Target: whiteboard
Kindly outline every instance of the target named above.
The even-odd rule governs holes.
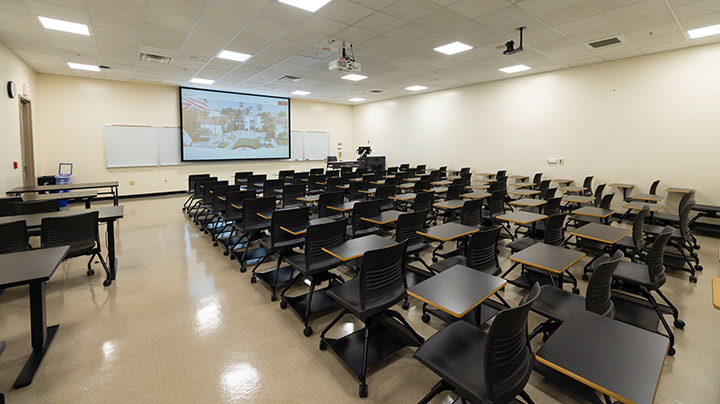
[[[105,125],[106,167],[130,167],[153,166],[157,166],[158,158],[156,132],[156,128],[148,126],[127,126]]]
[[[158,166],[181,165],[181,147],[180,128],[176,127],[117,125],[105,125],[106,168],[129,167]]]
[[[329,154],[329,133],[321,131],[293,131],[291,134],[291,160],[324,160]]]

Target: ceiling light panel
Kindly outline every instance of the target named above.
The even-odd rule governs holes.
[[[516,66],[511,66],[499,69],[501,71],[507,73],[514,73],[523,71],[530,70],[530,67],[523,65],[514,65]]]
[[[367,79],[367,76],[355,74],[350,74],[340,77],[345,80],[354,81],[358,81],[362,80]]]
[[[303,96],[308,95],[312,93],[308,91],[297,90],[292,92],[290,94]]]
[[[190,82],[198,84],[201,84],[210,85],[214,83],[214,80],[205,79],[199,78],[194,78],[190,80]]]
[[[307,11],[314,12],[321,8],[332,0],[279,0],[279,2],[292,6],[303,9]]]
[[[74,63],[67,63],[70,68],[80,70],[92,71],[99,72],[100,70],[99,66],[94,65],[90,65]]]
[[[688,32],[689,38],[693,39],[720,34],[720,24],[716,25],[690,30]]]
[[[243,62],[251,57],[252,55],[237,52],[227,51],[229,50],[224,50],[218,54],[217,57],[223,59],[236,61]]]
[[[84,35],[89,36],[89,31],[87,25],[60,20],[44,17],[39,16],[38,18],[46,29],[56,30],[66,32]]]
[[[451,55],[469,50],[474,48],[472,46],[465,44],[461,42],[454,42],[449,44],[434,48],[435,51],[446,54],[447,55]]]
[[[427,88],[427,87],[419,85],[412,85],[414,86],[407,87],[404,89],[411,91],[419,91],[426,90]]]

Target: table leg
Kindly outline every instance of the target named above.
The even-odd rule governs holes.
[[[83,201],[85,201],[85,208],[90,210],[91,206],[90,198],[87,198]]]
[[[117,262],[116,258],[115,249],[115,242],[114,227],[115,219],[112,219],[107,222],[108,230],[108,264],[110,268],[110,272],[107,277],[107,278],[103,283],[104,286],[109,286],[116,277]]]
[[[33,377],[37,370],[59,326],[58,324],[47,328],[46,321],[46,317],[45,282],[36,282],[29,285],[30,308],[31,314],[31,339],[33,351],[30,355],[20,374],[13,385],[14,388],[20,388],[31,384]]]
[[[113,194],[113,200],[114,206],[118,206],[118,198],[119,196],[118,187],[111,187],[111,191]]]

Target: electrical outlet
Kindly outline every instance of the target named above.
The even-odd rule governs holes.
[[[129,181],[129,186],[133,186],[135,185],[135,181]]]
[[[558,163],[559,165],[563,165],[564,163],[564,159],[562,158],[558,158]]]
[[[558,159],[556,158],[547,158],[547,163],[550,164],[555,165],[553,164],[558,164]]]

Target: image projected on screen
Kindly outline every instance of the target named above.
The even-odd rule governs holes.
[[[290,159],[289,136],[290,132],[289,99],[284,98],[186,88],[180,87],[182,139],[182,161],[189,161],[260,159]]]

